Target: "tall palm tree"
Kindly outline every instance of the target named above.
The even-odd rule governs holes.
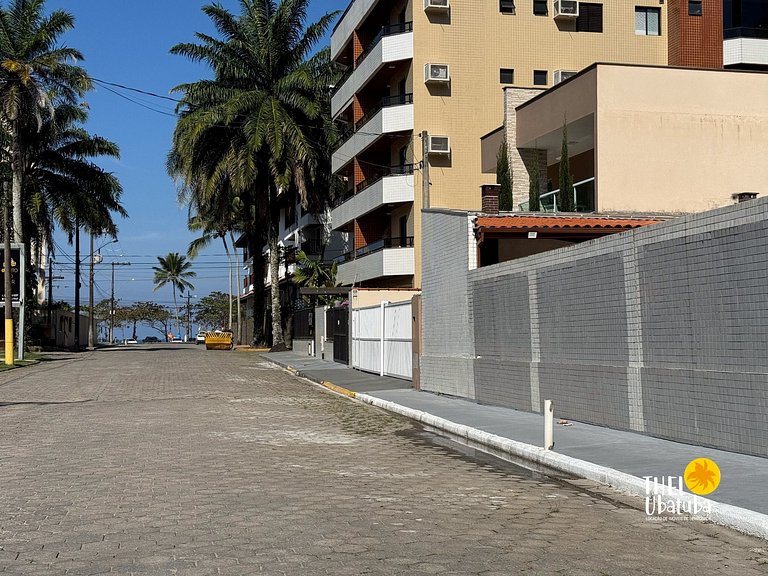
[[[177,327],[177,334],[181,332],[176,295],[177,289],[181,295],[186,290],[190,291],[195,289],[188,279],[196,276],[196,273],[190,269],[192,265],[184,256],[177,253],[170,253],[164,257],[158,256],[159,266],[153,267],[154,273],[154,280],[155,286],[153,291],[157,291],[167,284],[171,284],[173,295],[174,309]]]
[[[58,9],[45,16],[43,12],[46,0],[12,0],[7,7],[0,5],[0,125],[8,136],[11,160],[14,237],[16,242],[23,242],[23,179],[27,145],[24,135],[40,128],[44,117],[53,115],[55,102],[73,103],[91,87],[91,82],[85,71],[74,63],[83,58],[80,52],[75,49],[58,45],[61,35],[74,27],[74,16]]]
[[[102,157],[119,158],[119,147],[114,143],[101,137],[89,134],[81,125],[88,118],[85,107],[61,104],[56,107],[54,115],[44,121],[39,131],[28,138],[28,154],[24,174],[24,219],[27,236],[50,246],[54,226],[58,225],[71,238],[75,232],[75,217],[91,234],[116,236],[117,228],[113,215],[126,217],[127,213],[121,204],[122,186],[117,178],[94,163],[95,158]]]
[[[196,139],[220,126],[228,126],[238,133],[240,146],[233,150],[229,161],[220,166],[231,173],[235,187],[255,189],[261,197],[266,217],[271,285],[272,333],[273,347],[284,344],[279,285],[279,196],[292,188],[298,193],[305,208],[318,170],[320,147],[317,141],[317,128],[326,109],[331,64],[326,51],[311,55],[337,13],[327,14],[306,27],[308,0],[240,0],[240,13],[237,17],[218,5],[206,5],[203,10],[212,20],[222,39],[197,33],[200,44],[187,43],[174,46],[171,51],[208,64],[212,69],[216,78],[179,86],[177,90],[183,92],[181,131]]]

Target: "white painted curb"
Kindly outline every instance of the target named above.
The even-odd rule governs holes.
[[[365,394],[356,394],[357,400],[420,422],[432,428],[443,431],[465,444],[501,457],[512,457],[517,460],[524,460],[535,469],[560,471],[569,475],[583,478],[607,485],[626,493],[641,497],[646,495],[646,480],[619,471],[551,451],[546,451],[542,448],[495,435],[441,418],[428,413],[410,408]],[[729,527],[748,534],[768,539],[768,516],[757,512],[699,497],[695,497],[699,504],[706,503],[711,507],[709,513],[701,512],[696,515],[712,522]],[[694,495],[683,491],[679,497],[682,502],[693,505]]]

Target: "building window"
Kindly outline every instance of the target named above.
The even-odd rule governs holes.
[[[514,0],[500,0],[499,7],[500,13],[515,14],[515,7]]]
[[[500,83],[505,84],[514,84],[514,69],[505,69],[501,68],[500,71]]]
[[[538,15],[547,16],[548,14],[548,0],[533,0],[533,11],[534,15]]]
[[[703,12],[702,5],[702,0],[688,0],[688,14],[691,16],[702,16]]]
[[[661,35],[660,12],[660,8],[644,7],[635,7],[635,34],[640,35],[659,36]]]
[[[581,32],[588,32],[603,33],[603,4],[579,2],[579,15],[576,21],[576,31]]]
[[[537,86],[541,85],[546,86],[548,82],[547,81],[548,72],[545,70],[534,70],[534,75],[533,84]]]

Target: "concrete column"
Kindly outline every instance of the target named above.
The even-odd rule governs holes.
[[[530,333],[531,351],[530,374],[531,404],[531,410],[536,413],[541,411],[540,389],[539,382],[540,342],[538,304],[537,279],[537,270],[529,270],[527,274],[530,321]]]
[[[628,405],[630,428],[635,431],[641,432],[645,431],[642,385],[643,346],[641,296],[639,271],[637,265],[637,250],[633,241],[623,255],[628,347],[628,364],[627,371],[628,393]]]

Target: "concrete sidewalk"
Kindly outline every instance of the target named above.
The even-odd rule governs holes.
[[[504,457],[511,455],[516,462],[586,477],[642,496],[643,476],[681,476],[688,462],[699,457],[711,458],[720,467],[722,478],[719,488],[706,498],[721,505],[711,519],[768,538],[768,459],[697,446],[576,422],[571,426],[555,426],[555,449],[545,453],[541,448],[543,441],[543,416],[501,407],[483,405],[467,400],[417,391],[411,388],[410,382],[361,372],[343,365],[291,352],[263,354],[267,359],[314,381],[368,403],[412,417],[459,440]],[[555,419],[558,405],[555,399]]]

